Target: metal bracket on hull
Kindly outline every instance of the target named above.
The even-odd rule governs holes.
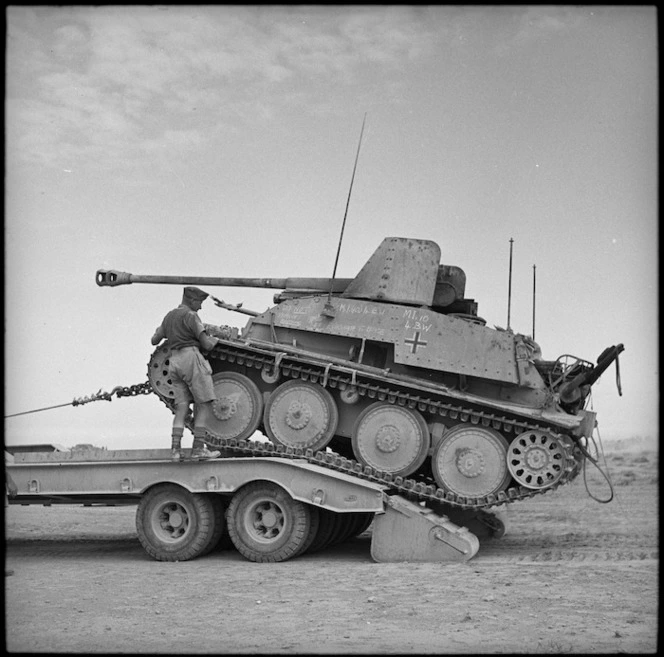
[[[472,558],[479,550],[479,539],[467,529],[454,524],[445,516],[438,516],[431,510],[409,501],[399,496],[391,496],[387,499],[385,514],[376,514],[374,524],[371,548],[371,557],[378,562],[427,562],[450,563],[465,562]]]

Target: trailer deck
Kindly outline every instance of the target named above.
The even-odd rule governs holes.
[[[211,551],[227,531],[236,548],[248,559],[256,561],[283,561],[325,544],[324,537],[349,536],[373,522],[371,556],[377,561],[425,561],[454,562],[470,560],[479,550],[479,540],[469,530],[402,496],[390,494],[385,486],[297,458],[223,456],[212,460],[189,460],[189,450],[185,450],[185,461],[172,462],[169,449],[133,450],[108,450],[95,448],[82,451],[62,452],[24,452],[6,456],[6,469],[17,487],[17,494],[8,500],[10,504],[137,505],[137,529],[141,542],[149,555],[158,560],[182,560],[195,558]]]

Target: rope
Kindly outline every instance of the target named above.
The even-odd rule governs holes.
[[[26,411],[12,414],[3,416],[4,418],[8,418],[39,412],[72,405],[75,403],[73,401],[68,403],[62,404]]]
[[[100,390],[92,395],[84,397],[76,398],[71,402],[40,408],[12,414],[4,415],[4,419],[68,406],[80,406],[91,402],[103,400],[111,402],[113,395],[118,397],[133,396],[144,394],[149,394],[153,391],[149,382],[128,386],[129,387],[117,386],[109,393]]]
[[[599,450],[595,441],[594,435],[590,437],[595,451],[598,457],[594,457],[579,443],[577,444],[586,457],[583,463],[583,478],[586,491],[592,499],[599,503],[605,504],[611,502],[614,497],[614,489],[608,471],[608,466],[604,452],[598,427],[596,430],[600,448]],[[594,465],[609,485],[610,495],[607,499],[602,500],[592,494],[588,486],[587,477],[587,462],[589,461]],[[598,465],[600,450],[606,472]]]

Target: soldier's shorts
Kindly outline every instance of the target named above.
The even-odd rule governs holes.
[[[202,355],[196,346],[190,346],[179,349],[173,350],[170,359],[169,371],[174,389],[176,404],[193,402],[200,403],[216,400],[212,378],[212,369],[209,363]]]

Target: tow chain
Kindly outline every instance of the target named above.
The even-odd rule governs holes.
[[[102,400],[112,401],[112,396],[123,397],[151,394],[152,390],[152,385],[148,381],[143,383],[130,386],[116,386],[110,393],[99,391],[93,395],[87,397],[77,398],[71,403],[74,406],[82,405],[90,402]]]

